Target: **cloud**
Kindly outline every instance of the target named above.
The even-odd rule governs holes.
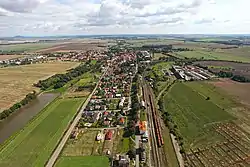
[[[195,24],[206,24],[211,23],[216,21],[216,19],[214,18],[205,18],[195,21]]]
[[[219,1],[211,0],[0,0],[0,17],[2,24],[0,24],[0,35],[6,35],[10,36],[19,35],[39,35],[79,34],[90,33],[94,34],[107,33],[171,33],[196,33],[209,32],[216,33],[212,31],[221,32],[233,32],[237,31],[242,32],[250,29],[249,24],[249,19],[245,13],[248,9],[247,8],[250,4],[249,0],[217,0]],[[206,25],[211,23],[211,27]],[[228,26],[225,30],[225,25]],[[242,26],[236,26],[240,24]]]
[[[26,12],[30,12],[34,9],[41,3],[45,2],[46,1],[34,0],[1,0],[0,3],[0,7],[9,11],[15,12],[26,13]]]

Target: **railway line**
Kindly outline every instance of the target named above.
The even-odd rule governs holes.
[[[148,117],[147,116],[148,122],[150,135],[150,139],[152,156],[152,165],[155,167],[160,167],[167,166],[166,158],[165,153],[163,147],[164,143],[161,130],[161,125],[159,119],[160,118],[155,106],[153,97],[153,93],[151,89],[146,83],[143,79],[142,85],[143,93],[144,100],[147,105],[146,104],[146,109]]]

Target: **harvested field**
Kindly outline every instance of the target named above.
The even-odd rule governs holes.
[[[76,113],[78,109],[85,99],[58,99],[47,106],[44,110],[39,113],[39,115],[29,123],[27,125],[24,129],[19,132],[12,138],[6,141],[0,148],[0,167],[19,167],[17,166],[25,167],[44,166],[46,162],[55,148],[66,129]]]
[[[218,72],[222,70],[222,71],[226,71],[231,72],[235,75],[240,75],[250,79],[250,63],[238,63],[234,62],[220,61],[199,61],[195,63],[203,66],[207,66],[211,71]]]
[[[99,50],[102,51],[106,49],[106,44],[107,43],[99,41],[101,42],[90,42],[68,43],[60,44],[52,47],[36,51],[36,52],[43,53],[58,52],[62,52],[79,51],[95,50]]]
[[[34,90],[38,90],[37,88],[33,87],[33,84],[37,82],[38,80],[47,78],[48,77],[57,73],[62,73],[71,68],[79,64],[80,63],[70,62],[54,62],[50,63],[36,64],[2,68],[0,70],[0,86],[1,84],[0,93],[0,111],[10,107],[11,106],[15,103],[21,100],[25,95]]]
[[[17,58],[23,57],[25,55],[0,55],[0,61],[5,60],[7,60]]]

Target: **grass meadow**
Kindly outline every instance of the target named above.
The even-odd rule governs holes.
[[[0,148],[0,167],[16,167],[20,166],[25,167],[40,167],[44,166],[46,162],[52,153],[66,129],[70,122],[72,120],[78,109],[85,99],[57,99],[49,105],[42,111],[15,136],[5,142]]]
[[[223,106],[231,102],[226,101],[223,104],[224,101],[220,100],[221,97],[214,94],[205,87],[200,87],[197,89],[192,89],[196,86],[190,85],[187,83],[176,83],[169,91],[164,97],[164,106],[165,110],[171,114],[174,121],[177,124],[178,128],[184,139],[184,148],[188,149],[196,147],[201,147],[205,144],[214,143],[222,139],[219,135],[218,136],[212,128],[212,125],[215,123],[233,120],[236,119],[218,105],[219,102]]]
[[[108,167],[110,166],[109,159],[107,157],[103,156],[84,156],[76,157],[78,156],[72,157],[68,156],[70,157],[61,157],[57,162],[55,166],[56,167]]]

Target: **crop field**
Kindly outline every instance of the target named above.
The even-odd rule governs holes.
[[[82,156],[80,157],[61,157],[57,162],[55,165],[55,167],[109,167],[110,165],[108,157],[102,156]]]
[[[5,60],[7,60],[17,58],[23,57],[25,55],[0,55],[0,61]]]
[[[80,42],[76,43],[74,42],[70,43],[66,43],[53,46],[45,49],[37,50],[37,52],[42,53],[58,52],[62,52],[79,51],[95,50],[99,50],[103,51],[106,50],[106,42],[104,41],[99,41],[95,42]]]
[[[25,95],[34,90],[39,90],[32,85],[40,80],[44,79],[57,73],[62,73],[66,71],[66,70],[74,67],[80,63],[70,62],[53,62],[51,63],[35,64],[19,66],[2,68],[0,70],[0,86],[1,84],[0,91],[0,110],[3,110],[10,107],[11,106],[15,103],[21,100]]]
[[[216,60],[224,60],[233,61],[246,62],[250,62],[250,56],[244,55],[246,56],[237,55],[237,54],[235,55],[231,53],[220,52],[214,51],[206,51],[196,50],[194,51],[188,51],[175,53],[175,57],[176,56],[180,58],[195,58],[199,59]]]
[[[5,45],[0,45],[0,50],[5,51],[11,51],[26,52],[32,52],[37,50],[46,48],[56,45],[56,43],[28,43],[26,44],[21,44]]]
[[[207,66],[211,71],[218,72],[222,70],[222,71],[226,71],[231,72],[235,75],[240,75],[250,79],[250,63],[238,63],[234,62],[220,61],[199,61],[195,63],[203,66]]]
[[[186,155],[186,164],[191,167],[209,166],[224,167],[222,166],[239,167],[246,167],[250,166],[250,157],[249,159],[250,151],[250,140],[241,129],[238,128],[235,124],[231,123],[226,123],[224,124],[220,124],[214,125],[214,130],[219,134],[225,139],[225,142],[214,144],[216,145],[208,146],[205,148],[193,150],[191,150],[191,152]]]
[[[232,45],[219,44],[217,43],[201,42],[194,42],[188,41],[184,42],[184,40],[180,41],[176,43],[173,43],[173,47],[176,48],[186,48],[193,49],[197,49],[201,50],[200,49],[204,50],[223,49],[231,47],[236,47]]]
[[[249,115],[250,107],[250,100],[249,96],[250,90],[250,84],[248,83],[241,83],[233,81],[229,79],[221,79],[217,81],[210,82],[213,86],[222,91],[225,92],[234,99],[237,103],[236,105],[230,106],[229,105],[228,111],[229,111],[238,118],[237,125],[244,129],[246,131],[250,134],[250,113]]]
[[[58,99],[50,104],[33,119],[24,129],[19,132],[9,140],[6,141],[0,148],[0,167],[13,167],[22,166],[29,167],[40,166],[44,166],[66,129],[70,122],[73,118],[76,113],[79,106],[83,103],[84,99]]]
[[[203,95],[189,87],[187,84],[181,83],[176,83],[164,97],[164,106],[165,110],[169,112],[172,116],[174,121],[177,125],[184,139],[184,147],[188,150],[192,148],[202,147],[205,144],[209,145],[218,141],[221,141],[222,138],[213,130],[212,125],[219,122],[225,122],[236,119],[221,108],[212,101],[207,99],[207,95],[205,98]]]
[[[171,39],[137,39],[135,40],[128,40],[127,42],[131,44],[132,44],[132,46],[140,47],[144,45],[165,45],[178,43],[180,42],[179,40]]]

